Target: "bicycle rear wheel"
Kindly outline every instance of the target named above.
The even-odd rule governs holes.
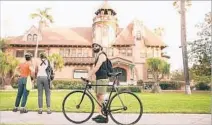
[[[91,118],[93,114],[94,110],[94,103],[91,97],[86,92],[84,95],[83,91],[72,91],[74,92],[70,92],[64,99],[62,105],[62,109],[63,113],[67,120],[69,120],[71,122],[78,124],[85,122]]]
[[[137,123],[140,119],[143,113],[143,107],[141,102],[139,98],[134,94],[130,92],[120,92],[112,97],[109,106],[109,114],[111,118],[115,123],[123,125],[129,125]]]

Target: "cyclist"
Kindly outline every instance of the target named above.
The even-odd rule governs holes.
[[[103,48],[99,43],[95,42],[92,45],[94,53],[96,54],[95,64],[93,68],[88,74],[88,78],[90,81],[92,77],[95,73],[96,79],[96,84],[99,85],[105,85],[109,83],[109,81],[107,73],[106,55],[103,51]],[[106,95],[107,87],[105,86],[96,86],[95,90],[98,102],[101,104],[103,103],[104,96]],[[97,117],[92,118],[95,122],[100,123],[106,123],[108,122],[108,118],[101,113],[101,108],[99,105],[98,108],[99,115],[95,116]]]

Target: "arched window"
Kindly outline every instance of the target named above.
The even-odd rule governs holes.
[[[34,34],[33,37],[33,41],[37,41],[37,34]]]
[[[27,36],[27,41],[32,41],[32,36],[33,35],[29,34]]]

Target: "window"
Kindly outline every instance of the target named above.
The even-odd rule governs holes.
[[[83,57],[88,57],[88,51],[89,50],[85,49],[83,51]]]
[[[27,41],[32,41],[32,36],[33,35],[29,34],[27,36]]]
[[[16,57],[24,57],[24,50],[16,50]]]
[[[125,56],[126,55],[126,51],[125,48],[120,48],[119,52],[120,54]]]
[[[35,33],[33,36],[33,41],[35,41],[36,43],[37,39],[37,35]]]
[[[77,57],[82,57],[82,49],[80,47],[77,51]]]
[[[64,57],[69,57],[70,53],[70,49],[64,49]]]
[[[127,56],[132,56],[132,50],[133,49],[129,48],[127,50]]]
[[[88,72],[87,70],[74,70],[74,79],[80,79],[82,77],[87,78]]]
[[[64,54],[64,49],[60,49],[59,55],[60,54],[63,58]]]
[[[76,49],[72,49],[71,52],[71,57],[76,57]]]
[[[136,40],[141,40],[141,32],[139,30],[136,35]]]

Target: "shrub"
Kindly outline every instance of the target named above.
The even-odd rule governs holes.
[[[197,83],[195,86],[197,90],[210,90],[210,88],[209,84],[208,84],[204,82],[199,82],[201,83]]]
[[[143,86],[144,84],[143,85],[143,80],[138,80],[137,83],[138,86]]]
[[[136,86],[119,86],[117,87],[119,92],[125,91],[136,92],[141,92],[141,91],[140,87]],[[113,87],[108,87],[107,90],[107,92],[110,92],[112,88]]]
[[[177,90],[181,89],[181,88],[185,83],[181,81],[160,81],[159,83],[162,90]],[[144,83],[145,87],[144,85],[145,90],[147,88],[152,88],[152,85],[155,83],[152,81],[145,81]]]
[[[54,89],[83,89],[85,86],[82,81],[73,80],[71,81],[58,80],[54,80],[52,83],[54,87]]]

